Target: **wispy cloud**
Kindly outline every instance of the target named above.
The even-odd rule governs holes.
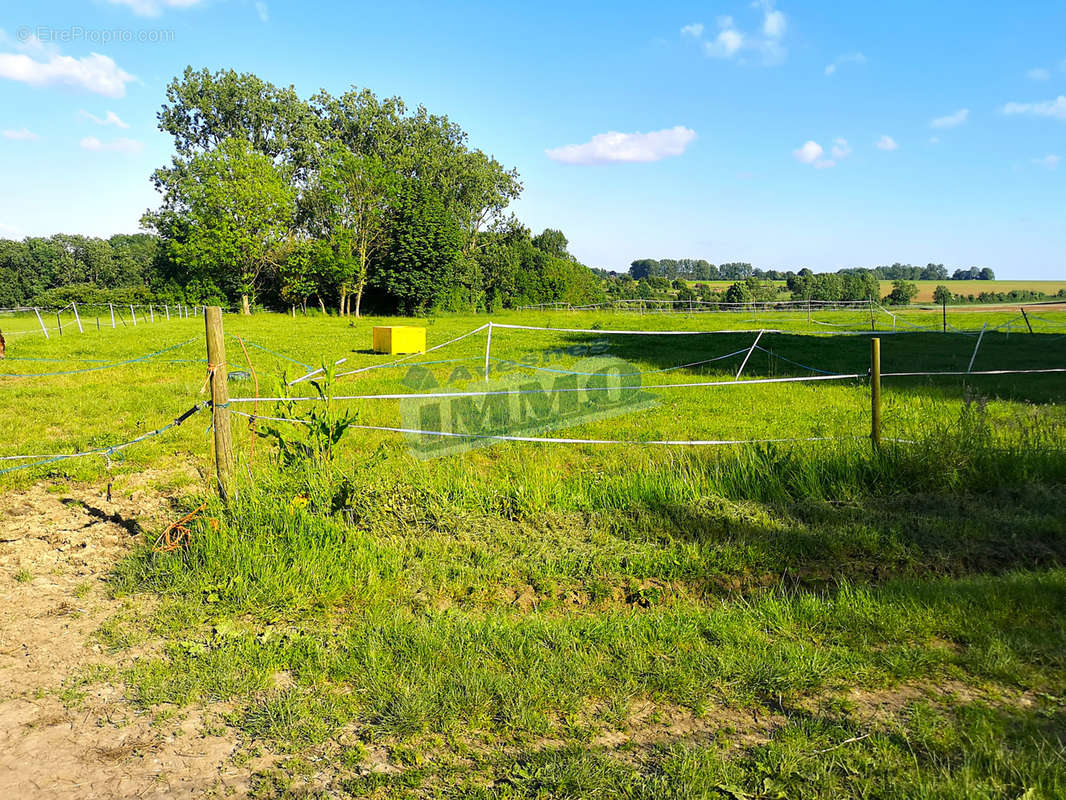
[[[136,154],[141,152],[144,146],[141,142],[127,138],[118,138],[105,142],[95,137],[86,137],[80,140],[80,146],[85,150],[101,152],[115,152],[125,154]]]
[[[964,107],[951,114],[933,119],[930,124],[932,128],[941,129],[948,129],[956,127],[966,122],[970,111]]]
[[[166,9],[180,9],[189,8],[200,4],[204,0],[107,0],[110,4],[126,6],[132,10],[135,15],[150,17],[159,16]]]
[[[883,135],[875,142],[875,146],[879,149],[885,151],[894,151],[899,149],[899,145],[891,136]]]
[[[831,151],[833,158],[839,161],[851,155],[852,149],[846,139],[841,137],[838,137],[833,140]]]
[[[1051,75],[1050,70],[1040,67],[1031,69],[1026,72],[1026,77],[1031,80],[1038,81],[1045,81],[1050,79]]]
[[[840,56],[831,63],[825,67],[824,74],[827,76],[833,76],[840,66],[847,64],[864,64],[867,60],[866,56],[860,52],[854,52],[852,53],[844,54]]]
[[[1037,165],[1042,166],[1048,169],[1053,169],[1057,168],[1061,161],[1061,157],[1054,154],[1050,154],[1041,158],[1033,159],[1033,163]]]
[[[268,23],[270,20],[269,10],[266,3],[261,0],[257,0],[255,3],[255,8],[261,22]]]
[[[19,129],[13,129],[3,130],[2,133],[3,137],[10,140],[23,141],[28,141],[35,140],[39,138],[37,134],[24,127]]]
[[[597,135],[586,143],[566,145],[544,151],[552,161],[569,164],[591,164],[652,162],[683,154],[690,143],[697,138],[696,132],[682,125],[671,128],[647,133],[622,133],[613,131]]]
[[[1003,106],[1002,111],[1005,115],[1026,115],[1048,117],[1066,120],[1066,95],[1060,95],[1054,100],[1039,102],[1008,102]]]
[[[758,55],[764,65],[780,64],[788,54],[782,42],[787,32],[788,20],[785,14],[775,8],[774,0],[756,0],[751,7],[761,10],[762,20],[758,30],[744,32],[732,16],[721,16],[716,20],[717,32],[705,38],[706,26],[701,22],[690,23],[681,28],[682,37],[698,40],[703,53],[708,57],[726,60],[735,59],[745,60],[746,54]]]
[[[80,118],[88,120],[98,125],[104,126],[113,125],[118,128],[127,129],[131,127],[126,123],[113,111],[108,110],[103,118],[98,117],[89,112],[81,109],[78,114]]]
[[[44,45],[35,36],[15,46],[20,52],[0,53],[0,78],[6,78],[40,88],[59,86],[75,88],[110,97],[119,98],[125,96],[126,84],[136,80],[135,76],[120,69],[110,57],[95,53],[79,58],[61,55],[57,49]]]

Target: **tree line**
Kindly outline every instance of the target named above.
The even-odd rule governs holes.
[[[253,304],[331,307],[357,315],[368,305],[380,312],[416,313],[431,310],[482,310],[549,302],[590,303],[603,298],[600,280],[569,253],[563,232],[549,229],[536,236],[506,209],[523,191],[518,173],[468,143],[468,135],[447,117],[354,87],[337,97],[322,90],[308,99],[247,73],[189,69],[168,84],[158,127],[174,139],[173,159],[151,175],[162,203],[142,216],[142,226],[153,234],[136,239],[143,248],[134,267],[123,261],[129,246],[110,240],[65,236],[2,243],[0,250],[0,296],[9,304],[25,303],[48,295],[122,291],[160,298],[179,292],[187,301],[238,304],[247,312]],[[117,260],[125,266],[97,267]]]
[[[790,270],[763,270],[745,262],[733,262],[716,265],[702,259],[637,259],[630,264],[627,274],[635,280],[657,277],[669,280],[719,280],[742,281],[750,277],[760,280],[784,281],[795,275],[809,275],[814,274],[810,269]],[[896,263],[869,268],[844,268],[834,273],[818,273],[822,275],[842,275],[857,274],[870,275],[876,280],[995,280],[994,270],[987,267],[971,267],[967,269],[957,269],[949,275],[948,269],[942,264],[929,263],[925,267],[906,264]]]

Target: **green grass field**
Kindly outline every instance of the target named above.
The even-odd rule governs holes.
[[[36,481],[101,483],[147,469],[184,511],[208,501],[184,550],[156,554],[146,542],[115,568],[111,589],[131,602],[97,634],[106,649],[147,653],[117,675],[133,708],[158,716],[195,705],[214,708],[245,756],[262,749],[285,757],[255,777],[259,797],[709,798],[802,797],[1058,797],[1066,795],[1063,737],[1066,733],[1066,475],[1065,373],[884,378],[884,447],[870,447],[869,314],[842,312],[802,315],[602,313],[504,313],[495,322],[557,328],[737,331],[694,336],[642,336],[493,329],[490,365],[493,382],[581,372],[588,344],[632,368],[649,398],[638,410],[546,429],[547,437],[620,440],[626,444],[500,442],[428,461],[413,457],[402,433],[349,428],[334,445],[322,444],[346,411],[364,426],[404,427],[398,400],[260,403],[259,415],[302,418],[303,423],[258,422],[283,437],[287,458],[270,438],[253,440],[247,419],[234,417],[239,492],[227,507],[183,466],[211,473],[208,411],[117,456],[60,461],[0,476],[12,489]],[[61,453],[116,444],[157,428],[204,398],[203,322],[200,318],[98,331],[9,335],[4,375],[87,369],[174,348],[144,361],[78,374],[1,379],[10,412],[0,417],[0,455]],[[282,395],[284,379],[343,357],[337,371],[387,364],[393,358],[369,353],[371,325],[414,321],[226,315],[228,369],[255,372],[262,398]],[[878,315],[884,372],[967,371],[982,324],[1001,326],[1014,312],[968,312],[948,320],[969,333],[918,331],[927,314]],[[459,392],[483,388],[486,338],[483,331],[407,364],[333,379],[332,395],[405,394],[438,384]],[[1065,368],[1066,312],[1040,312],[1031,324],[984,333],[973,370]],[[486,316],[424,319],[431,347],[485,324]],[[704,447],[649,445],[641,441],[690,440],[790,440]],[[841,374],[859,376],[811,382],[753,383],[744,380]],[[253,397],[254,380],[232,377],[231,395]],[[33,326],[14,319],[0,322],[6,335]],[[759,346],[733,381],[760,328]],[[669,387],[692,382],[737,383],[712,387]],[[250,368],[234,334],[248,344]]]

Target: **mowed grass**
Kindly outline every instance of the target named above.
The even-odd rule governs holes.
[[[280,462],[268,440],[259,439],[253,456],[247,420],[235,418],[239,490],[229,507],[211,498],[183,551],[156,554],[147,541],[114,573],[113,589],[135,601],[98,634],[105,646],[147,652],[121,675],[130,702],[149,713],[201,703],[241,740],[240,754],[279,754],[254,780],[260,797],[1058,797],[1066,793],[1063,757],[1066,639],[1066,467],[1062,375],[885,378],[885,437],[880,452],[869,445],[869,336],[820,336],[826,329],[869,330],[868,314],[789,316],[524,313],[496,316],[495,321],[557,328],[725,330],[771,327],[745,365],[742,379],[843,373],[860,377],[814,382],[666,388],[668,383],[731,382],[744,358],[756,332],[660,337],[493,329],[491,379],[580,372],[588,343],[633,367],[652,401],[636,412],[549,429],[548,436],[625,440],[617,445],[502,442],[443,458],[417,460],[401,434],[351,428],[334,449]],[[200,399],[206,365],[199,339],[147,362],[70,376],[3,380],[22,423],[4,421],[0,436],[15,453],[106,443],[158,426]],[[275,396],[303,366],[346,358],[339,370],[392,361],[367,352],[373,320],[226,316],[227,332],[245,337],[262,396]],[[486,339],[482,332],[414,361],[443,363],[373,370],[334,381],[337,395],[409,392],[433,384],[468,392],[482,388]],[[154,326],[18,345],[25,357],[129,358],[203,335],[200,319]],[[1062,314],[1034,320],[1035,330],[985,333],[974,369],[1064,367]],[[978,337],[956,333],[886,333],[882,338],[884,371],[966,371]],[[196,465],[210,475],[206,412],[166,435],[131,448],[113,474]],[[52,464],[3,477],[10,484],[39,479],[103,481],[108,467],[97,458]],[[363,425],[395,427],[403,420],[397,400],[334,403]],[[431,347],[480,326],[484,316],[425,319]],[[640,445],[658,439],[811,439],[704,448]],[[264,404],[258,413],[304,417],[321,403]],[[966,328],[995,327],[1013,315],[1000,312],[966,319]],[[188,509],[208,496],[195,480],[183,488]],[[241,347],[229,339],[229,369],[247,369]],[[231,380],[234,397],[253,397],[252,380]],[[299,436],[305,425],[260,422]]]

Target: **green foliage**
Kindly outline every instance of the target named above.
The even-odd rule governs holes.
[[[516,171],[468,145],[466,132],[445,116],[431,114],[424,108],[409,109],[400,98],[379,98],[367,89],[354,89],[335,97],[323,91],[306,101],[253,75],[226,71],[188,70],[169,84],[159,128],[173,137],[177,155],[172,165],[157,170],[152,178],[163,196],[162,206],[143,220],[162,236],[175,263],[190,277],[208,278],[232,297],[264,290],[273,299],[302,304],[310,294],[335,299],[344,315],[352,294],[357,315],[366,289],[379,294],[371,300],[408,311],[425,308],[468,309],[502,305],[509,280],[497,281],[499,261],[484,252],[492,246],[493,233],[512,224],[503,214],[522,188]],[[275,246],[259,248],[278,257],[268,270],[249,250],[250,242],[233,243],[233,229],[206,245],[201,185],[206,164],[223,146],[263,157],[254,170],[265,176],[267,161],[282,175],[298,209],[287,229],[262,238],[254,229],[247,238],[274,240]],[[538,272],[540,286],[553,293],[550,300],[587,296],[594,284],[583,267],[543,262]],[[561,231],[545,231],[536,249],[559,261],[573,261]],[[277,246],[283,237],[326,242],[329,259],[311,258],[298,247]],[[223,200],[240,203],[239,181],[230,188],[235,198],[213,197],[214,213],[224,215]],[[240,268],[234,274],[221,274],[217,264],[229,261]],[[410,227],[419,219],[433,229],[420,235]],[[277,194],[271,186],[266,212]],[[218,253],[212,264],[209,251]]]
[[[277,169],[270,158],[254,150],[243,139],[231,138],[223,141],[214,149],[195,156],[190,162],[182,187],[182,197],[186,207],[187,228],[183,240],[171,242],[171,250],[177,260],[187,263],[196,274],[253,301],[262,283],[264,273],[271,265],[270,257],[274,248],[283,240],[291,225],[294,213],[294,195],[285,176]]]
[[[289,468],[306,468],[314,470],[329,470],[333,463],[337,446],[358,417],[346,410],[339,410],[333,400],[332,389],[337,368],[335,364],[323,365],[320,371],[321,377],[303,382],[316,390],[320,402],[300,403],[289,401],[281,401],[270,416],[293,420],[292,423],[267,422],[255,432],[259,436],[275,444],[280,463]]]
[[[909,305],[914,298],[918,293],[918,289],[917,285],[911,282],[903,280],[895,280],[893,283],[893,290],[884,298],[888,303],[894,305]]]
[[[935,288],[933,295],[934,302],[942,305],[946,305],[952,302],[952,294],[949,288],[943,284],[939,284]]]
[[[330,275],[341,292],[341,314],[347,313],[346,302],[349,294],[355,292],[355,315],[359,317],[362,297],[370,276],[371,263],[389,243],[390,215],[396,202],[398,180],[377,157],[357,155],[343,147],[333,146],[322,158],[317,185],[308,194],[312,217],[312,229],[322,237],[332,256]]]
[[[377,271],[377,282],[392,303],[405,313],[418,313],[442,304],[454,285],[462,247],[462,235],[456,220],[449,214],[440,198],[421,182],[409,182],[399,191],[390,222],[391,240]]]

